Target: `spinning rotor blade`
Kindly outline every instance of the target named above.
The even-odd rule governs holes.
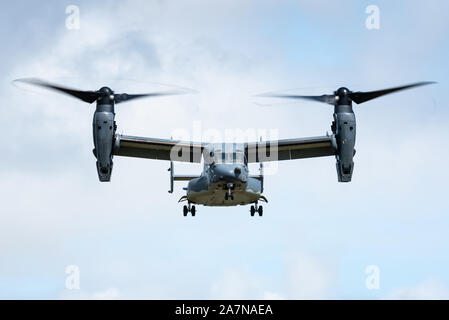
[[[92,103],[102,96],[101,92],[95,91],[85,91],[68,88],[53,84],[39,79],[33,78],[25,78],[21,79],[14,80],[14,81],[26,83],[34,85],[59,91],[77,98],[83,101],[88,103]]]
[[[135,99],[150,97],[166,96],[175,95],[185,94],[187,92],[177,91],[169,91],[165,92],[156,92],[144,94],[125,94],[127,93],[119,94],[115,94],[114,97],[115,103],[119,103],[129,101]]]
[[[348,94],[351,100],[358,104],[360,104],[368,101],[394,92],[411,88],[426,85],[433,84],[436,82],[432,82],[428,81],[426,82],[420,82],[402,86],[393,88],[368,92],[351,92]]]
[[[276,94],[275,94],[262,94],[257,96],[264,97],[282,98],[295,99],[303,99],[316,101],[334,105],[335,101],[335,96],[333,95],[310,96],[296,95]]]
[[[49,82],[34,78],[24,78],[15,80],[15,82],[21,82],[55,90],[72,96],[77,98],[87,103],[91,103],[104,97],[108,97],[108,98],[116,103],[124,102],[139,98],[164,96],[184,94],[188,91],[177,91],[157,92],[142,94],[114,94],[113,91],[106,87],[104,87],[97,91],[84,91],[60,86]]]
[[[426,81],[424,82],[419,82],[398,87],[381,90],[366,92],[353,92],[345,88],[341,88],[335,91],[333,95],[309,96],[297,95],[275,94],[262,94],[257,96],[262,97],[272,97],[279,98],[300,99],[304,99],[316,101],[325,103],[335,105],[339,100],[348,102],[353,101],[358,104],[360,104],[385,95],[395,92],[416,87],[421,86],[437,83],[430,81]]]

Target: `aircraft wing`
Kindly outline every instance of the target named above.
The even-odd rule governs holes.
[[[336,146],[335,135],[327,136],[306,138],[288,139],[273,141],[266,141],[250,143],[246,144],[246,155],[249,163],[299,159],[316,157],[331,156],[336,154]]]
[[[113,154],[117,156],[122,156],[144,158],[162,160],[200,163],[201,161],[204,145],[200,143],[186,142],[175,140],[140,137],[117,135],[116,138]]]
[[[189,181],[200,177],[200,175],[174,175],[173,178],[174,181]]]
[[[208,144],[185,141],[118,135],[116,137],[113,154],[117,156],[122,156],[144,158],[160,160],[200,163],[202,158],[202,153],[204,149]],[[249,163],[288,160],[327,156],[331,156],[336,154],[336,145],[335,136],[328,136],[267,141],[249,143],[245,144],[245,152]]]

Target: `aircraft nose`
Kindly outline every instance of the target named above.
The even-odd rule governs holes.
[[[242,175],[242,169],[239,167],[223,165],[222,166],[218,165],[217,165],[215,169],[215,173],[218,178],[226,181],[230,181],[230,182],[244,178]]]
[[[216,169],[216,174],[220,177],[218,178],[223,179],[227,181],[232,181],[235,177],[235,175],[233,169],[224,167],[221,167]]]
[[[234,172],[237,177],[238,176],[241,174],[241,168],[237,167],[234,169]]]

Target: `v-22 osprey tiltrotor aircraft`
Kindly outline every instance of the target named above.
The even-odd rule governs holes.
[[[334,105],[333,121],[331,126],[332,134],[318,137],[288,139],[273,141],[263,141],[240,144],[223,144],[201,143],[121,135],[116,133],[115,112],[114,105],[138,98],[170,95],[182,93],[178,91],[141,94],[117,94],[108,87],[103,87],[96,91],[83,91],[64,87],[38,79],[28,78],[15,80],[63,92],[88,103],[97,102],[93,118],[93,129],[94,151],[99,180],[103,182],[110,181],[113,165],[113,156],[135,157],[170,161],[170,188],[169,192],[173,192],[174,181],[187,181],[186,194],[179,201],[187,201],[182,210],[185,217],[190,212],[193,217],[196,213],[195,205],[216,206],[231,206],[251,204],[250,212],[252,217],[256,214],[263,216],[263,208],[258,201],[268,202],[263,193],[264,181],[263,162],[329,156],[335,156],[338,182],[351,182],[354,166],[353,158],[355,154],[356,121],[352,103],[360,104],[387,94],[402,90],[433,83],[434,82],[421,82],[388,89],[368,92],[353,92],[343,86],[330,95],[313,96],[270,94],[260,95],[267,97],[295,99],[307,99]],[[204,163],[203,173],[196,176],[174,175],[173,161],[200,163],[203,157]],[[248,163],[260,163],[260,172],[256,175],[250,175],[248,171]]]

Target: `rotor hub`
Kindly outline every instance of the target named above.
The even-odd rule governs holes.
[[[111,89],[108,87],[103,87],[101,88],[100,88],[99,92],[105,95],[109,95],[113,93],[112,89]]]
[[[350,105],[352,104],[352,100],[350,99],[349,95],[351,92],[348,88],[344,87],[340,87],[335,93],[336,101],[338,105]]]
[[[98,92],[101,94],[99,98],[97,99],[97,103],[102,105],[105,104],[109,104],[107,105],[114,104],[115,99],[113,90],[111,88],[107,87],[101,87]]]

